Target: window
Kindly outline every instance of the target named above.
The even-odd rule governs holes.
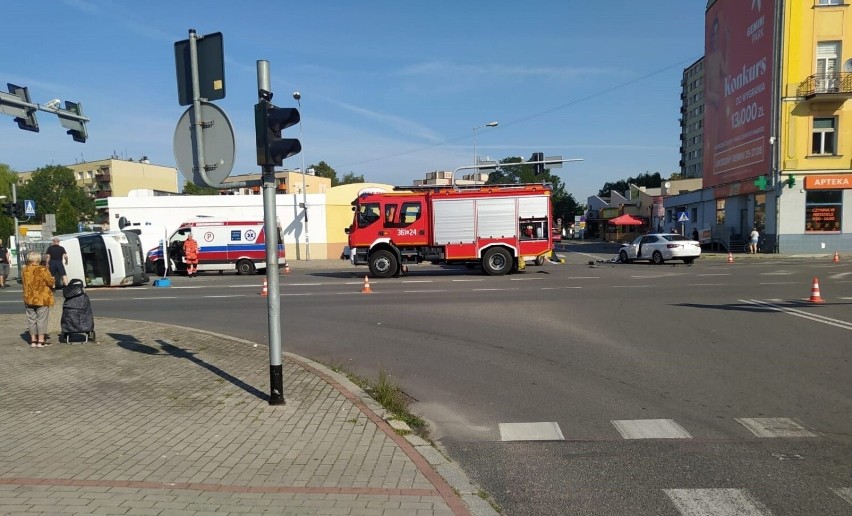
[[[812,190],[807,192],[805,211],[805,232],[838,232],[842,230],[841,222],[842,210],[842,198],[843,190]]]
[[[842,5],[842,0],[818,0],[818,5]]]
[[[421,204],[418,202],[409,202],[402,205],[400,221],[404,224],[410,224],[415,222],[420,219],[421,213]]]
[[[814,155],[831,155],[835,154],[835,140],[836,138],[835,131],[836,120],[833,116],[828,118],[813,118],[812,146],[811,153]]]
[[[816,65],[816,76],[816,92],[836,92],[839,84],[837,64],[840,53],[840,43],[835,41],[830,42],[819,42],[817,46]]]
[[[358,222],[358,226],[362,228],[370,225],[381,218],[380,213],[380,207],[378,203],[368,203],[359,205]]]
[[[725,222],[725,199],[720,199],[716,201],[716,221],[717,225],[723,226]]]

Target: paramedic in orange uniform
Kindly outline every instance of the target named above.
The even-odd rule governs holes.
[[[183,245],[184,254],[184,258],[187,268],[187,274],[189,277],[193,277],[197,276],[198,252],[198,243],[194,239],[192,233],[188,233],[187,238]]]

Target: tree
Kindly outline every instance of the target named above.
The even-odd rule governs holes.
[[[362,183],[366,182],[363,175],[355,175],[354,172],[350,172],[345,174],[341,180],[339,184],[343,185],[346,184]]]
[[[5,199],[0,200],[0,203],[12,203],[12,184],[17,184],[18,176],[8,165],[0,163],[0,196],[6,196]],[[14,231],[14,221],[12,217],[6,216],[0,214],[0,237],[7,246],[9,243],[9,236],[13,235]]]
[[[320,161],[318,164],[312,165],[308,168],[313,168],[316,176],[323,177],[331,179],[331,187],[338,186],[340,183],[337,177],[336,171],[329,165],[325,161]]]
[[[67,198],[62,198],[55,214],[56,226],[57,234],[63,234],[74,233],[78,231],[78,214]]]
[[[50,165],[36,170],[32,175],[29,181],[21,186],[18,190],[18,199],[30,199],[36,202],[37,213],[36,220],[43,222],[45,214],[56,213],[62,200],[67,199],[73,209],[76,220],[90,220],[94,218],[95,212],[94,202],[76,182],[73,171],[65,166]]]
[[[187,195],[217,195],[220,191],[217,189],[206,186],[198,186],[191,182],[186,182],[183,189],[183,193]]]
[[[599,190],[598,195],[602,197],[610,196],[612,191],[614,191],[622,194],[630,189],[629,184],[650,188],[659,188],[663,181],[659,172],[652,173],[647,172],[634,177],[630,177],[625,180],[621,180],[614,182],[608,182]]]

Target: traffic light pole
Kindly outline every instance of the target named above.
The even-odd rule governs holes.
[[[17,214],[13,214],[14,224],[14,233],[16,249],[16,256],[17,276],[18,280],[22,281],[21,260],[21,247],[19,225]],[[11,185],[12,191],[12,198],[13,206],[17,206],[17,200],[16,185],[14,180]]]
[[[278,405],[285,404],[283,393],[283,374],[281,336],[278,254],[278,237],[275,177],[274,164],[262,165],[262,185],[264,212],[264,224],[266,239],[266,268],[268,295],[267,300],[270,369],[270,405]],[[269,62],[264,60],[257,60],[258,103],[263,100],[262,93],[271,91],[269,66]]]

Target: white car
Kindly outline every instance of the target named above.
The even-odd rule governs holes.
[[[681,260],[688,265],[701,255],[700,243],[679,234],[661,233],[663,234],[650,234],[639,236],[629,244],[623,244],[619,252],[619,261],[623,263],[629,263],[636,260],[647,260],[659,265],[668,260]]]

